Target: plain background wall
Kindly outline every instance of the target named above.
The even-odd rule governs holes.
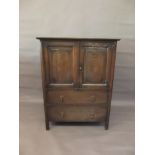
[[[31,100],[31,102],[38,103],[42,100],[41,78],[40,65],[40,42],[34,38],[39,37],[82,37],[89,38],[87,37],[108,38],[118,38],[122,39],[118,43],[115,76],[113,96],[113,100],[118,101],[114,103],[123,103],[123,100],[134,100],[134,32],[134,0],[32,0],[20,0],[20,101],[27,101]],[[135,102],[130,102],[128,103],[132,104]]]

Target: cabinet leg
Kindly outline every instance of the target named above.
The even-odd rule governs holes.
[[[50,126],[49,121],[46,120],[45,126],[46,124],[46,130],[49,130],[50,128],[49,124]]]
[[[105,127],[104,125],[105,130],[108,130],[109,126],[109,121],[108,124],[106,121],[105,123]]]

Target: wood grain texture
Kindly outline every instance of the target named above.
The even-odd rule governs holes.
[[[135,67],[134,59],[135,55],[134,54],[134,40],[132,39],[124,39],[119,42],[118,41],[116,60],[115,80],[113,90],[113,99],[116,100],[126,100],[126,99],[130,100],[134,100],[134,90],[135,86],[134,81],[135,70],[134,65]],[[38,91],[41,89],[41,84],[40,65],[40,49],[20,49],[20,59],[19,61],[20,65],[19,67],[20,71],[19,75],[20,81],[20,88],[29,89],[35,90]],[[38,48],[39,48],[39,42],[37,42],[38,44]]]
[[[95,106],[74,106],[68,106],[58,105],[56,106],[48,107],[48,109],[47,111],[49,119],[55,122],[94,122],[98,121],[99,122],[104,120],[106,115],[106,109],[102,106],[103,107]]]
[[[74,68],[73,67],[73,61],[72,56],[73,54],[72,49],[73,48],[57,47],[52,49],[48,52],[49,54],[49,69],[50,83],[72,83],[73,81],[73,79],[72,72]]]
[[[20,98],[21,104],[20,115],[20,155],[35,155],[37,150],[37,155],[65,154],[72,155],[74,149],[74,155],[91,154],[104,155],[119,155],[123,154],[130,155],[134,154],[134,112],[130,106],[134,104],[133,100],[134,88],[134,11],[134,1],[124,1],[120,0],[116,1],[99,1],[90,0],[88,7],[88,1],[79,0],[75,1],[69,0],[61,1],[45,1],[41,0],[35,1],[29,1],[21,0],[20,3],[20,81]],[[36,35],[52,36],[89,37],[111,37],[118,36],[122,39],[118,44],[117,52],[115,76],[113,93],[112,108],[110,119],[110,130],[107,132],[103,131],[103,127],[90,124],[66,124],[54,126],[50,132],[44,132],[44,117],[42,101],[41,82],[40,72],[39,41],[34,39]],[[59,16],[60,12],[64,13]]]
[[[49,130],[49,121],[63,121],[68,122],[73,121],[77,122],[81,121],[90,122],[88,121],[104,122],[105,126],[105,129],[108,129],[112,94],[112,90],[114,75],[114,70],[116,54],[116,43],[117,39],[80,39],[68,39],[40,38],[42,45],[42,73],[43,87],[44,101],[45,115],[46,129]]]
[[[48,91],[47,96],[48,100],[48,104],[52,104],[61,105],[65,104],[78,105],[85,105],[85,104],[89,105],[93,104],[94,105],[101,104],[106,104],[107,102],[107,92],[102,90],[95,91],[89,90],[91,89],[76,91],[78,90],[61,90],[57,89],[57,90]]]

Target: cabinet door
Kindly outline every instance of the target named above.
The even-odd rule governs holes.
[[[45,64],[46,72],[46,77],[47,85],[53,87],[70,87],[77,86],[78,84],[78,75],[79,57],[78,59],[79,52],[77,48],[76,43],[72,42],[48,42],[44,51],[45,53],[45,60],[46,66]]]
[[[80,48],[80,79],[81,87],[88,87],[95,88],[93,87],[101,88],[107,86],[110,81],[110,72],[112,65],[112,57],[113,51],[110,45],[104,44],[105,43],[101,44],[89,43],[87,44],[82,44]]]

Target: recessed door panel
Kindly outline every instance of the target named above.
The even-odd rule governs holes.
[[[84,57],[84,83],[102,83],[102,81],[106,79],[106,71],[105,67],[106,69],[107,58],[107,54],[105,51],[104,53],[100,51],[98,51],[98,52],[87,49],[87,51],[83,54],[85,54]]]
[[[72,75],[73,69],[73,61],[72,54],[73,56],[72,49],[73,48],[63,48],[63,49],[59,47],[54,47],[54,49],[53,47],[49,53],[49,60],[50,58],[49,62],[50,72],[49,71],[50,75],[50,81],[53,83],[59,84],[60,83],[64,84],[67,83],[72,83],[73,81],[73,73]]]
[[[110,69],[112,54],[110,49],[105,47],[101,47],[97,46],[98,47],[81,47],[80,50],[81,51],[80,56],[80,64],[82,69],[81,70],[81,83],[82,87],[87,86],[102,86],[106,85],[108,80],[109,80],[110,73]]]
[[[64,87],[69,86],[73,86],[77,84],[77,80],[78,76],[77,72],[78,70],[78,60],[79,62],[78,53],[79,52],[76,48],[76,46],[62,46],[59,45],[55,46],[48,46],[46,52],[48,60],[46,62],[46,70],[48,81],[48,85],[53,86]]]

